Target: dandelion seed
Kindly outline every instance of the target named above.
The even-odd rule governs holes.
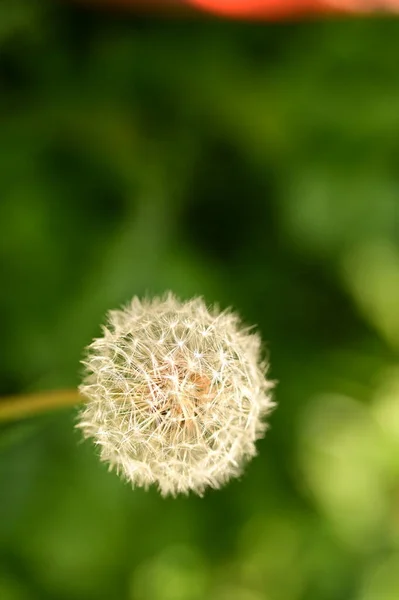
[[[273,406],[270,392],[273,385],[266,377],[268,365],[260,359],[260,340],[258,335],[243,328],[237,315],[229,311],[221,312],[216,308],[208,309],[200,297],[183,303],[170,293],[166,297],[141,300],[135,297],[125,309],[111,311],[102,338],[95,339],[89,347],[85,362],[86,374],[79,391],[87,400],[81,411],[78,425],[86,437],[93,438],[100,450],[100,457],[133,485],[146,487],[155,483],[163,495],[193,492],[202,495],[208,486],[218,488],[232,477],[240,474],[246,462],[256,454],[255,441],[264,434],[266,428],[265,417]]]

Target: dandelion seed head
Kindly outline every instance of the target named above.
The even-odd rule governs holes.
[[[230,311],[221,312],[215,307],[208,309],[201,297],[182,302],[170,293],[165,297],[140,300],[136,298],[125,308],[110,312],[102,337],[95,339],[88,348],[85,362],[85,376],[79,392],[87,399],[80,412],[78,427],[99,446],[100,457],[133,485],[146,487],[155,483],[163,495],[193,492],[202,495],[208,486],[218,488],[234,476],[238,476],[246,462],[256,454],[255,441],[264,434],[266,428],[265,417],[272,408],[271,392],[272,384],[266,377],[268,365],[261,359],[261,347],[259,335],[243,327],[237,315]]]

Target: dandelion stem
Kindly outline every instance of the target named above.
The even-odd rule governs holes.
[[[21,419],[48,411],[55,410],[75,405],[82,400],[77,389],[69,389],[65,390],[54,390],[13,396],[0,398],[0,422],[11,421]]]

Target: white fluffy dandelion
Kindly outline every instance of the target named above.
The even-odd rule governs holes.
[[[182,303],[172,293],[162,298],[140,300],[136,298],[125,308],[110,312],[107,326],[103,330],[103,337],[94,340],[88,349],[88,355],[84,363],[87,371],[79,392],[88,400],[81,411],[79,425],[85,436],[93,438],[100,449],[102,459],[135,485],[147,487],[156,483],[163,495],[193,491],[201,495],[207,486],[218,488],[231,477],[240,474],[244,463],[256,454],[255,442],[266,430],[264,418],[273,405],[270,394],[272,383],[266,379],[267,364],[260,359],[260,340],[258,335],[242,327],[239,318],[230,311],[221,312],[215,307],[209,310],[202,299],[197,298]]]

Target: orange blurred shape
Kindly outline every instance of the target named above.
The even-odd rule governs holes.
[[[279,17],[301,15],[301,14],[342,13],[365,13],[375,10],[382,9],[394,11],[399,9],[399,0],[188,0],[188,3],[195,7],[222,15],[246,18]]]

